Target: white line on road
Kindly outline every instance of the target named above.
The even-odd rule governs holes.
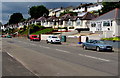
[[[12,56],[9,52],[6,52],[9,56],[13,58],[13,54]]]
[[[50,47],[41,46],[44,48],[50,49]]]
[[[99,60],[108,62],[111,61],[106,59],[95,57],[91,56],[82,54],[78,54],[78,55],[90,58]]]
[[[66,53],[70,53],[70,52],[58,49],[55,49],[55,50]]]
[[[30,45],[34,45],[35,47],[35,44],[31,44],[30,42]]]

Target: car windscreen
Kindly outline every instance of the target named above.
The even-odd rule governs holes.
[[[97,40],[99,41],[95,41],[96,43],[105,44],[105,42],[101,41]]]
[[[56,38],[58,37],[52,36],[52,38]]]
[[[31,36],[34,38],[39,38],[36,36]]]

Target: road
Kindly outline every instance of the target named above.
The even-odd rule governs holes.
[[[44,41],[36,42],[27,40],[27,39],[14,38],[8,39],[7,38],[2,40],[3,44],[3,52],[4,52],[17,61],[22,65],[25,70],[22,71],[27,71],[27,69],[29,73],[27,73],[31,75],[31,73],[37,76],[117,76],[118,74],[118,53],[116,52],[98,52],[90,50],[84,50],[80,47],[74,47],[69,45],[65,45],[61,44],[62,45],[56,44],[46,44],[46,42]],[[4,74],[7,75],[6,69],[7,71],[11,71],[11,69],[6,64],[6,67],[3,67]],[[16,76],[16,74],[11,74],[14,76]],[[3,60],[4,61],[6,57],[4,57]],[[21,71],[19,70],[15,70],[19,72]],[[5,65],[5,64],[3,61],[3,65]],[[14,66],[13,69],[15,69]]]

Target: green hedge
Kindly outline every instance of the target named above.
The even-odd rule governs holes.
[[[51,28],[47,28],[49,29],[45,29],[38,31],[34,33],[31,33],[36,35],[40,34],[44,34],[52,32],[54,30]]]
[[[120,37],[113,37],[109,38],[103,38],[100,40],[111,40],[120,41]]]

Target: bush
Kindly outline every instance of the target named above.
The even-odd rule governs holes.
[[[74,27],[69,27],[69,29],[74,29]]]
[[[109,40],[114,41],[112,40],[119,41],[120,41],[120,37],[112,37],[110,38],[103,38],[100,40]]]

